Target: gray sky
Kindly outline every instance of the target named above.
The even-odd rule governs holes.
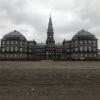
[[[96,36],[99,40],[99,48],[100,46],[100,0],[0,0],[0,37],[1,39],[4,35],[5,34],[16,29],[16,30],[20,31],[23,35],[25,35],[28,40],[32,40],[34,39],[38,42],[45,42],[46,40],[47,31],[48,19],[51,11],[52,15],[53,25],[55,34],[55,38],[56,42],[61,42],[65,39],[68,40],[72,38],[76,33],[82,29],[84,29],[96,35]]]

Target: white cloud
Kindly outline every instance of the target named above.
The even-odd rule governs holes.
[[[26,36],[28,40],[32,40],[34,39],[38,42],[45,42],[46,40],[46,34],[48,22],[48,20],[50,12],[52,13],[53,25],[54,26],[55,38],[56,42],[62,42],[64,38],[67,39],[71,39],[72,36],[82,29],[85,29],[96,35],[96,36],[99,40],[99,48],[100,46],[100,34],[99,36],[100,30],[100,5],[99,7],[100,1],[98,0],[0,0],[0,38],[2,38],[4,34],[5,34],[15,29],[19,30],[20,32]]]

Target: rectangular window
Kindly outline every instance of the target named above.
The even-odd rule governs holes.
[[[87,58],[87,54],[85,54],[86,59]]]
[[[29,52],[31,53],[32,52],[30,48]]]
[[[80,44],[84,43],[82,42],[84,41],[80,41]]]
[[[89,44],[91,44],[91,41],[89,41]]]
[[[2,52],[5,52],[5,48],[2,48]]]
[[[96,44],[96,41],[94,39],[93,44]]]
[[[5,41],[2,41],[2,44],[5,44]]]
[[[22,46],[22,41],[20,41],[20,46]]]
[[[85,39],[84,44],[87,44],[87,41]]]
[[[80,49],[81,53],[83,51],[83,47],[81,45]]]
[[[87,53],[87,46],[85,46],[84,49]]]
[[[13,47],[11,47],[11,52],[13,52]]]
[[[92,57],[92,54],[89,54],[89,57]]]
[[[15,42],[11,41],[11,45],[12,44]]]
[[[22,48],[20,48],[20,52],[22,52]]]
[[[92,48],[91,50],[91,46],[89,46],[89,50],[91,53]]]
[[[9,41],[7,41],[7,44],[9,44]]]
[[[7,47],[7,52],[9,52],[9,47]]]
[[[18,47],[15,47],[15,51],[17,52],[18,51]]]
[[[96,50],[96,48],[93,48],[94,53]]]
[[[95,55],[94,53],[94,57],[97,57],[96,53]]]
[[[78,48],[75,48],[76,53],[78,50]]]
[[[15,40],[15,44],[18,44],[17,40],[16,42]]]

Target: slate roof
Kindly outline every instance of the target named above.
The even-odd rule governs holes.
[[[13,31],[7,34],[3,37],[3,39],[10,38],[18,38],[22,40],[26,40],[27,39],[23,36],[25,35],[23,35],[19,32],[16,30]]]
[[[74,35],[72,39],[96,39],[95,35],[87,31],[83,30],[79,31],[76,35]]]

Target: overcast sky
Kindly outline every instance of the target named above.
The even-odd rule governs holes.
[[[96,36],[99,40],[99,48],[100,46],[100,0],[0,0],[0,39],[7,33],[16,29],[16,30],[20,31],[23,35],[25,35],[28,40],[35,40],[38,42],[45,42],[46,40],[47,33],[47,29],[50,12],[51,12],[52,16],[54,30],[56,43],[57,42],[62,42],[64,39],[69,40],[79,31],[82,29],[84,29],[96,35]]]

